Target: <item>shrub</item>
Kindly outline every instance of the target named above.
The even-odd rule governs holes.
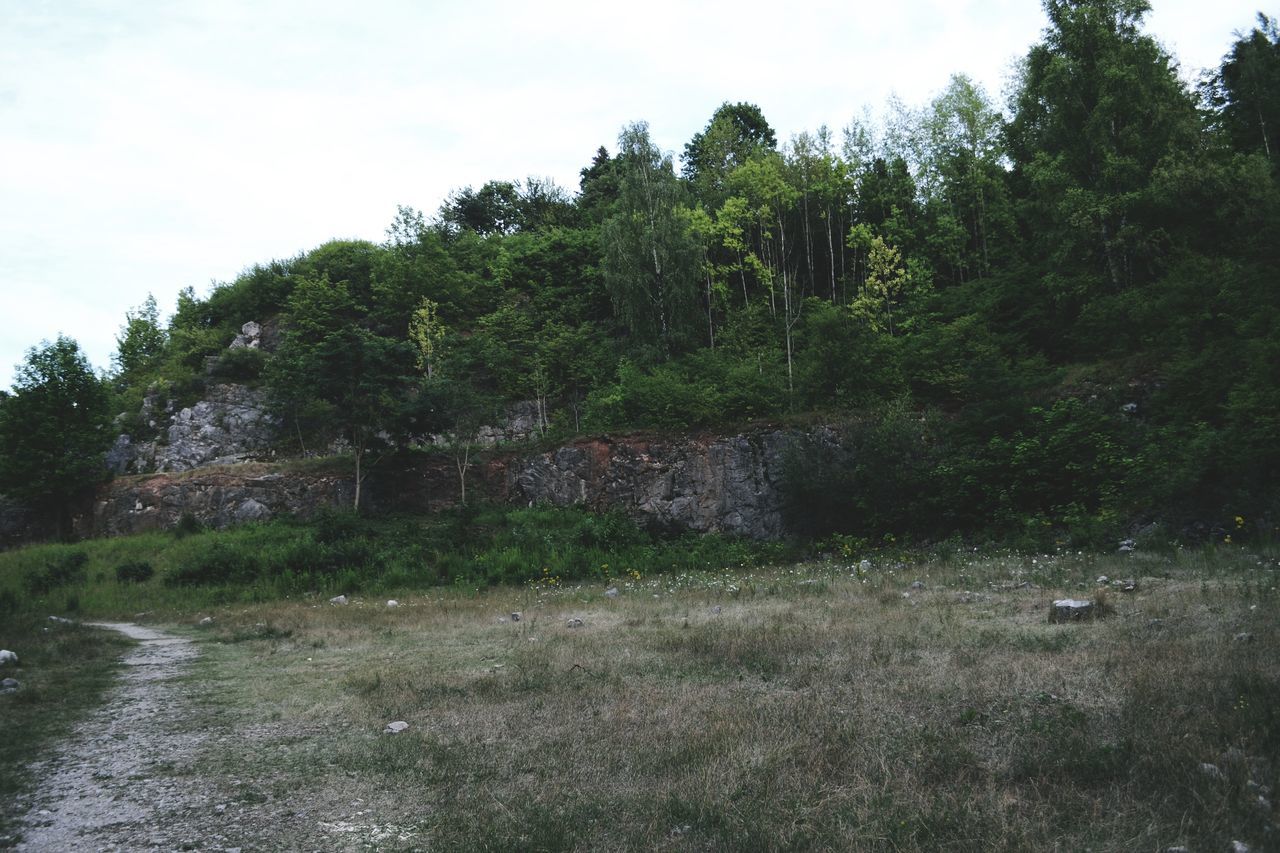
[[[154,577],[154,568],[147,561],[130,561],[117,566],[115,572],[117,581],[121,583],[142,583]]]
[[[190,512],[183,512],[179,518],[177,524],[172,528],[173,536],[180,539],[203,531],[203,526],[199,520]]]
[[[51,561],[42,569],[33,570],[27,574],[24,580],[28,591],[33,595],[44,595],[59,587],[84,581],[86,576],[85,566],[88,561],[87,552],[76,550],[62,554]]]
[[[241,547],[222,541],[216,541],[208,548],[202,550],[165,579],[166,584],[172,586],[225,584],[248,581],[256,578],[260,570],[258,553],[247,547]]]

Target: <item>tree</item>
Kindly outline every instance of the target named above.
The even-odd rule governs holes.
[[[149,294],[141,307],[126,313],[126,322],[117,338],[117,352],[113,358],[120,374],[128,376],[139,373],[152,366],[164,350],[166,335],[159,323],[158,307],[153,295]]]
[[[679,349],[691,334],[696,321],[697,290],[701,259],[700,247],[688,227],[689,218],[680,211],[685,205],[684,191],[674,173],[670,156],[663,155],[649,139],[647,124],[639,123],[625,127],[619,138],[623,172],[615,211],[603,225],[604,277],[616,314],[640,344],[654,345],[664,357]]]
[[[1280,30],[1276,21],[1259,12],[1257,26],[1246,36],[1239,37],[1215,74],[1202,86],[1202,92],[1210,107],[1217,111],[1218,122],[1233,147],[1240,151],[1259,151],[1274,163],[1279,159],[1280,131]]]
[[[1142,220],[1141,195],[1158,163],[1171,153],[1192,146],[1197,128],[1193,101],[1179,79],[1173,61],[1153,39],[1139,32],[1139,25],[1150,8],[1146,0],[1044,0],[1051,26],[1026,57],[1007,135],[1015,173],[1028,200],[1026,227],[1040,238],[1039,253],[1052,267],[1083,270],[1091,276],[1100,276],[1114,293],[1145,277],[1142,265],[1152,230]],[[1079,290],[1087,292],[1093,284],[1084,279]]]
[[[777,145],[776,134],[757,105],[743,102],[734,104],[725,102],[716,110],[704,131],[698,133],[686,144],[682,160],[682,175],[693,187],[700,200],[711,206],[718,206],[723,200],[726,179],[730,173],[756,155],[775,150]]]
[[[345,282],[332,282],[325,276],[318,279],[302,279],[297,283],[282,319],[283,339],[268,369],[268,383],[278,407],[299,426],[304,420],[312,430],[337,434],[348,442],[354,457],[355,475],[354,509],[359,510],[363,484],[368,474],[367,453],[374,448],[389,448],[391,435],[400,422],[399,410],[412,352],[407,341],[386,337],[366,328],[362,322],[367,316],[356,307]]]
[[[108,477],[103,455],[113,440],[109,428],[109,397],[104,383],[96,377],[74,339],[59,336],[57,340],[29,350],[25,361],[16,371],[13,395],[3,400],[0,410],[0,489],[40,511],[54,515],[60,536],[70,535],[70,507],[85,491]]]

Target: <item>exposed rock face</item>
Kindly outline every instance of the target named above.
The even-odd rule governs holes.
[[[476,466],[469,478],[468,492],[511,503],[581,504],[596,510],[620,509],[645,526],[668,531],[719,532],[761,540],[776,539],[784,534],[782,483],[785,453],[799,433],[774,430],[728,437],[661,439],[634,437],[581,440],[552,451],[527,455],[501,453]],[[349,474],[312,475],[287,472],[262,464],[217,471],[198,471],[119,479],[103,488],[87,535],[115,535],[174,526],[185,512],[207,525],[217,527],[287,515],[309,516],[324,506],[350,507],[353,489]],[[427,513],[455,503],[459,492],[452,460],[442,456],[426,459],[411,469],[379,468],[372,474],[364,500],[382,509]]]
[[[265,520],[278,515],[310,516],[323,507],[351,506],[351,485],[348,479],[335,476],[308,476],[270,471],[264,466],[247,466],[239,472],[193,472],[176,476],[160,474],[149,477],[118,480],[105,487],[95,507],[91,530],[82,531],[87,535],[119,535],[174,527],[183,514],[189,514],[205,525],[218,528],[245,522]]]
[[[279,422],[268,410],[265,392],[238,384],[221,384],[210,387],[206,399],[174,413],[162,439],[137,444],[127,435],[121,435],[108,453],[108,466],[117,473],[178,472],[205,466],[231,464],[254,459],[266,454],[277,438]]]
[[[606,439],[580,442],[546,453],[510,461],[506,469],[505,491],[508,499],[558,505],[583,504],[596,509],[619,508],[642,523],[663,529],[729,533],[761,540],[779,538],[784,531],[781,488],[785,451],[797,436],[790,432],[773,431],[705,440],[646,441],[642,440],[611,441]]]

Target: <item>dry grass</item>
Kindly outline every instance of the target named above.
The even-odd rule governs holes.
[[[1280,668],[1275,559],[1241,552],[1096,560],[1087,556],[949,558],[918,566],[805,566],[746,575],[663,577],[634,582],[609,599],[598,586],[545,591],[505,588],[474,596],[448,591],[403,599],[395,609],[380,601],[285,603],[216,611],[214,625],[194,630],[209,642],[191,688],[204,694],[211,746],[195,765],[176,771],[215,778],[234,813],[261,835],[247,844],[260,849],[616,849],[1155,850],[1171,844],[1222,850],[1235,838],[1264,849],[1277,843],[1271,798],[1280,750]],[[1098,574],[1141,576],[1138,593],[1111,593],[1111,615],[1097,622],[1050,626],[1046,607],[1053,597],[1090,591]],[[410,723],[405,734],[381,734],[392,719]],[[1219,767],[1221,779],[1201,770],[1202,762]]]

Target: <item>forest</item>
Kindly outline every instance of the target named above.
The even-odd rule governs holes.
[[[892,101],[875,117],[794,133],[785,142],[753,103],[723,103],[678,154],[659,150],[642,120],[622,128],[615,143],[587,139],[577,191],[531,176],[456,189],[433,214],[402,206],[379,243],[337,239],[295,257],[261,262],[204,295],[185,290],[167,322],[153,299],[127,313],[111,371],[96,377],[71,339],[35,346],[0,406],[0,492],[54,513],[107,477],[101,456],[119,431],[144,439],[157,428],[140,415],[144,395],[190,405],[213,382],[238,381],[266,388],[285,426],[280,451],[303,457],[341,440],[362,475],[384,451],[410,453],[430,435],[461,441],[515,401],[536,401],[539,431],[551,438],[641,430],[671,433],[749,428],[752,424],[835,425],[841,441],[799,446],[789,464],[788,517],[798,537],[933,540],[957,536],[1034,543],[1104,544],[1155,524],[1171,539],[1203,541],[1273,535],[1280,512],[1280,187],[1280,29],[1262,13],[1195,86],[1183,82],[1176,60],[1143,30],[1146,0],[1045,0],[1049,26],[1023,60],[1004,104],[961,74],[924,105]],[[262,322],[272,346],[227,350],[243,323]]]

